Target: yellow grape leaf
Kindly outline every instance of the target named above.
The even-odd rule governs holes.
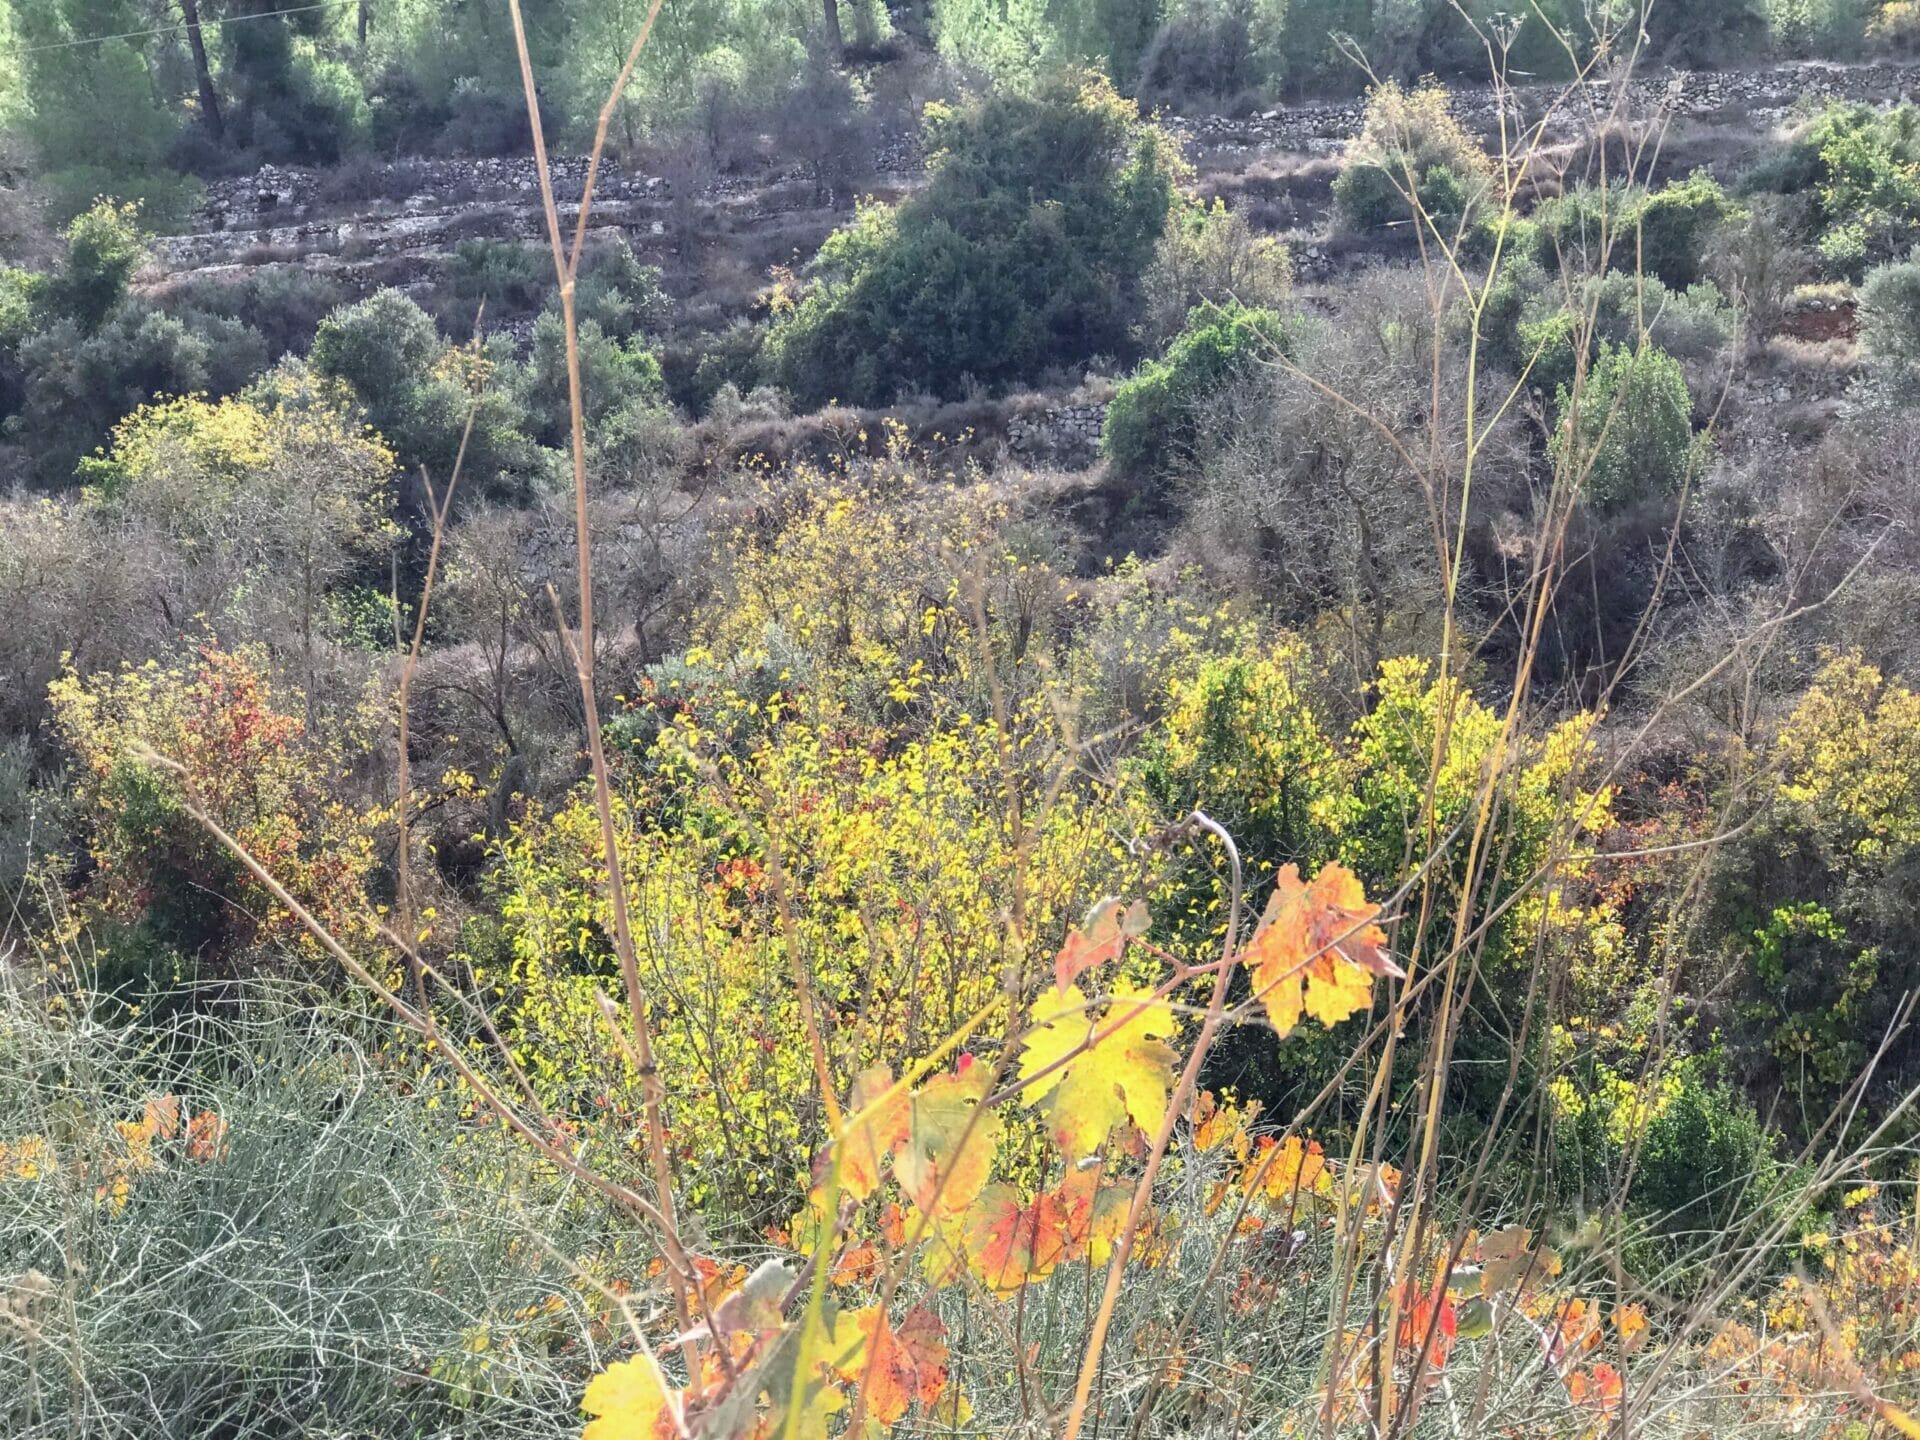
[[[1022,1082],[1032,1082],[1025,1091],[1029,1103],[1036,1103],[1060,1083],[1065,1075],[1067,1062],[1092,1034],[1096,1014],[1078,987],[1070,984],[1049,989],[1037,998],[1030,1012],[1032,1026],[1023,1042],[1018,1074]]]
[[[961,1213],[930,1221],[923,1232],[923,1249],[920,1262],[922,1275],[932,1288],[941,1289],[959,1282],[967,1271],[966,1240],[967,1214]]]
[[[846,1382],[863,1388],[867,1418],[886,1427],[902,1419],[916,1400],[924,1407],[934,1406],[947,1386],[948,1349],[945,1329],[937,1314],[923,1305],[908,1311],[897,1328],[891,1325],[883,1308],[878,1304],[842,1314],[835,1328],[836,1337],[845,1324],[856,1338],[853,1349],[836,1359],[836,1367]]]
[[[1119,957],[1129,939],[1145,934],[1150,924],[1147,908],[1141,900],[1125,906],[1119,899],[1108,897],[1093,906],[1079,928],[1069,933],[1055,959],[1056,987],[1065,991],[1085,970]]]
[[[865,1200],[877,1186],[884,1157],[908,1142],[912,1112],[910,1098],[904,1090],[888,1096],[895,1083],[891,1069],[882,1062],[868,1068],[857,1077],[852,1090],[845,1131],[842,1138],[841,1181],[843,1192],[857,1202]]]
[[[927,1408],[928,1419],[937,1427],[947,1430],[955,1430],[968,1426],[973,1414],[971,1403],[958,1384],[950,1384],[937,1402]]]
[[[982,1192],[966,1224],[965,1243],[969,1265],[993,1293],[1004,1298],[1013,1295],[1028,1283],[1046,1278],[1069,1255],[1068,1210],[1058,1196],[1043,1191],[1028,1205],[1014,1186],[998,1182]]]
[[[1496,1317],[1491,1303],[1486,1299],[1476,1295],[1462,1300],[1458,1308],[1456,1338],[1460,1340],[1476,1340],[1491,1334],[1495,1327]]]
[[[1359,879],[1339,864],[1327,864],[1310,883],[1302,883],[1295,865],[1281,867],[1267,910],[1244,956],[1251,969],[1255,993],[1261,997],[1278,1034],[1287,1035],[1305,1012],[1330,1027],[1370,1004],[1373,977],[1405,974],[1385,952],[1385,933],[1373,921],[1379,907],[1367,905]]]
[[[965,1055],[956,1070],[931,1080],[910,1098],[907,1135],[894,1152],[894,1172],[903,1189],[918,1208],[936,1222],[965,1213],[987,1181],[990,1165],[1004,1128],[998,1115],[982,1107],[990,1080],[987,1068]]]
[[[668,1386],[653,1357],[643,1353],[609,1366],[589,1382],[582,1400],[581,1410],[594,1417],[585,1427],[581,1440],[669,1440],[679,1434],[676,1395]]]
[[[1095,1153],[1115,1127],[1128,1122],[1146,1129],[1158,1124],[1165,1115],[1177,1054],[1164,1039],[1177,1031],[1171,1013],[1147,991],[1120,987],[1098,1020],[1088,1025],[1081,993],[1072,986],[1048,991],[1033,1005],[1035,1028],[1026,1039],[1019,1071],[1023,1080],[1038,1077],[1025,1099],[1045,1112],[1051,1136],[1071,1163]],[[1092,1045],[1075,1056],[1073,1052],[1092,1037]]]

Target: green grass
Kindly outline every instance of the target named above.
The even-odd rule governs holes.
[[[401,1076],[386,1074],[346,1021],[265,993],[224,1017],[152,1031],[49,1021],[37,1000],[0,998],[0,1143],[39,1133],[52,1138],[58,1166],[38,1179],[0,1178],[0,1289],[16,1320],[0,1323],[0,1433],[17,1440],[79,1435],[147,1440],[265,1440],[269,1437],[561,1436],[577,1433],[577,1400],[585,1377],[604,1361],[589,1304],[557,1254],[616,1253],[609,1219],[529,1167],[518,1151],[429,1098],[406,1095]],[[103,1156],[127,1153],[113,1121],[138,1117],[146,1096],[180,1093],[184,1111],[215,1110],[228,1124],[225,1156],[196,1162],[179,1140],[154,1145],[155,1166],[130,1177],[123,1206],[97,1196]],[[513,1317],[547,1304],[537,1320]]]

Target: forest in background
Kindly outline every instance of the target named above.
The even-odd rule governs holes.
[[[1920,1434],[1914,1007],[1920,1000],[1920,251],[1920,9],[1884,4],[1493,10],[1239,0],[868,3],[10,0],[0,47],[0,1420],[21,1437],[1077,1435]]]

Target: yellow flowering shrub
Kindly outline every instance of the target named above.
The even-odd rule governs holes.
[[[1002,995],[1031,992],[1030,959],[1008,937],[1061,930],[1115,870],[1122,825],[1101,823],[1104,791],[1085,780],[1063,785],[1073,761],[1054,710],[1040,697],[1038,636],[1060,600],[1052,574],[1008,552],[992,526],[997,510],[978,490],[921,475],[900,448],[873,466],[804,468],[765,478],[726,536],[722,596],[695,621],[700,643],[680,662],[642,675],[607,728],[615,756],[622,853],[661,1069],[682,1078],[667,1100],[672,1139],[701,1204],[790,1199],[804,1178],[819,1103],[795,970],[802,973],[836,1074],[919,1054],[971,1018],[991,1030],[1005,1024]],[[620,991],[591,794],[531,812],[502,844],[494,882],[501,922],[497,935],[476,937],[469,954],[519,1060],[556,1109],[625,1124],[638,1110],[632,1074],[601,1017],[596,991]],[[983,643],[973,608],[975,595],[990,618]],[[997,683],[1005,725],[993,718]]]
[[[782,718],[744,755],[704,753],[700,722],[688,716],[656,742],[685,772],[652,784],[652,794],[672,801],[669,824],[627,795],[621,807],[623,853],[660,1066],[680,1079],[667,1101],[674,1141],[700,1198],[792,1193],[818,1122],[810,1057],[788,945],[796,942],[832,1063],[842,1074],[921,1053],[987,1006],[1004,1023],[996,1001],[1009,982],[1018,992],[1029,959],[1009,948],[1007,914],[1017,903],[1030,926],[1058,930],[1115,866],[1094,794],[1069,790],[1039,816],[1029,836],[1010,832],[998,742],[991,728],[962,713],[890,748],[878,734]],[[521,1062],[562,1109],[631,1111],[630,1078],[600,1017],[594,991],[619,992],[607,903],[598,882],[598,830],[590,796],[555,811],[532,813],[503,846],[498,882],[507,950],[486,973]],[[780,905],[774,865],[782,867],[793,930]]]

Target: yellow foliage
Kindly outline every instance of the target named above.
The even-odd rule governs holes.
[[[583,1430],[582,1440],[670,1440],[679,1433],[674,1396],[652,1356],[641,1354],[613,1364],[594,1377],[585,1390],[581,1408],[594,1418]]]

